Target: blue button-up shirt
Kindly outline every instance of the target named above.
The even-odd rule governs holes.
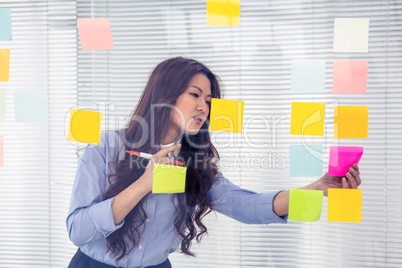
[[[106,253],[107,249],[106,237],[124,225],[124,220],[119,224],[115,226],[112,211],[113,198],[105,199],[105,194],[109,185],[107,175],[114,172],[113,165],[109,167],[108,163],[116,161],[118,154],[121,158],[125,154],[117,131],[107,131],[102,133],[99,145],[90,145],[85,151],[79,163],[72,192],[69,214],[66,221],[68,233],[71,240],[83,253],[96,260],[111,265],[121,267],[142,267],[160,264],[166,260],[169,254],[178,250],[181,242],[180,237],[175,234],[174,220],[176,213],[172,194],[148,194],[144,207],[148,218],[145,223],[145,229],[138,246],[117,262],[110,251]],[[214,210],[244,223],[255,224],[286,223],[287,217],[279,217],[273,211],[272,203],[275,196],[278,192],[258,193],[241,188],[233,184],[220,173],[216,174],[216,181],[206,196],[213,206]],[[126,240],[129,246],[130,241]]]

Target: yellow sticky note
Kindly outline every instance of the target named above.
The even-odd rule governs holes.
[[[345,138],[368,138],[368,106],[334,106],[334,138],[342,139]]]
[[[292,102],[291,119],[290,134],[297,135],[301,135],[324,136],[324,129],[325,107],[325,103],[314,103],[296,102]]]
[[[212,98],[211,102],[210,125],[210,130],[215,131],[231,132],[238,133],[242,133],[243,120],[244,108],[244,101],[240,101],[228,100]]]
[[[161,164],[155,163],[153,170],[153,182],[152,193],[181,193],[185,192],[186,173],[187,169],[186,167],[173,165]]]
[[[10,56],[10,50],[8,49],[0,49],[0,81],[3,82],[8,82],[9,80],[9,74]]]
[[[68,140],[72,141],[76,141],[85,143],[100,144],[100,136],[102,117],[102,113],[93,111],[81,110],[75,109],[71,109],[70,116],[70,124],[69,129]]]
[[[289,195],[289,207],[288,220],[297,221],[313,222],[319,220],[322,211],[323,195],[323,191],[317,190],[292,189],[291,189]]]
[[[362,189],[335,189],[330,188],[328,191],[328,221],[345,222],[362,222]]]
[[[207,0],[207,26],[240,26],[240,0]]]

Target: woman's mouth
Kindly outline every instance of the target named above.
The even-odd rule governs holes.
[[[195,116],[193,118],[195,122],[199,123],[197,124],[202,124],[203,123],[203,119],[201,117]]]

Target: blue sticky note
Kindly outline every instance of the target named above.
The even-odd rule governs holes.
[[[14,92],[15,121],[18,123],[47,123],[47,94],[40,92]]]
[[[324,91],[325,77],[325,61],[316,59],[299,59],[295,60],[292,60],[291,85],[291,90],[294,91],[315,92]]]
[[[7,41],[12,40],[11,23],[11,9],[9,8],[0,8],[0,40],[5,40]]]
[[[290,161],[290,176],[293,177],[316,176],[321,176],[323,172],[322,161],[322,145],[290,145],[289,149]]]

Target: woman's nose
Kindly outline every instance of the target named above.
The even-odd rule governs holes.
[[[201,111],[205,112],[207,104],[203,101],[199,102],[201,103],[198,103],[197,109],[200,111]]]

